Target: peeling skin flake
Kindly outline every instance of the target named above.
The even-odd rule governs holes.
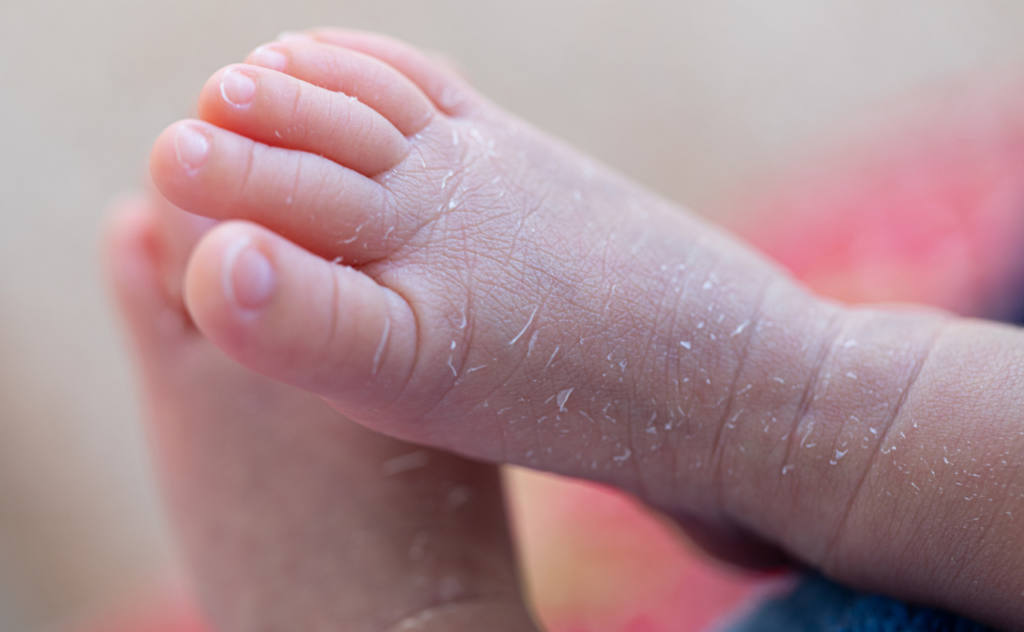
[[[524,328],[509,342],[509,346],[513,346],[526,332],[532,324],[534,319],[536,315],[539,310],[539,306],[534,309],[534,310]]]
[[[574,390],[574,388],[570,388],[560,392],[557,396],[557,404],[560,412],[565,412],[565,404],[570,396]]]
[[[528,346],[527,357],[529,357],[532,353],[539,335],[539,331],[535,331],[531,337]]]
[[[545,366],[545,370],[550,367],[550,366],[554,360],[560,349],[560,346],[556,346],[556,347]]]

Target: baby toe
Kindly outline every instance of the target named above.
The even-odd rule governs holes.
[[[335,93],[341,93],[369,106],[407,136],[415,134],[427,125],[436,112],[435,107],[419,87],[397,69],[374,57],[354,50],[307,40],[296,39],[262,46],[248,56],[246,61],[254,65],[285,73],[297,79]]]
[[[394,231],[394,218],[389,214],[385,190],[374,181],[324,158],[309,153],[268,146],[243,136],[200,121],[182,121],[171,126],[157,139],[151,155],[150,170],[155,186],[174,204],[193,213],[220,220],[243,219],[264,225],[328,259],[341,258],[349,264],[380,257],[389,252],[388,234]]]
[[[331,264],[270,232],[243,222],[227,222],[214,229],[203,238],[192,257],[186,279],[186,303],[201,332],[227,354],[256,371],[345,404],[364,414],[395,398],[407,382],[415,360],[417,326],[411,309],[402,298],[355,269]]]
[[[452,115],[470,114],[478,100],[473,98],[474,92],[456,73],[442,67],[416,48],[397,40],[379,34],[350,30],[324,28],[307,32],[308,37],[316,41],[352,50],[377,58],[398,70],[418,86],[442,112]]]
[[[398,164],[408,151],[408,144],[402,133],[386,118],[369,106],[349,95],[325,89],[276,71],[249,65],[234,65],[219,71],[207,83],[199,98],[199,114],[201,119],[264,144],[320,155],[336,163],[368,176],[376,175]]]

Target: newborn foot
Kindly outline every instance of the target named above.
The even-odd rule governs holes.
[[[188,281],[188,306],[205,335],[248,366],[324,396],[356,420],[394,434],[495,461],[512,462],[615,482],[669,508],[718,513],[720,506],[708,478],[742,441],[722,441],[722,416],[739,430],[748,401],[771,399],[778,423],[757,424],[756,441],[793,436],[788,425],[799,407],[815,363],[838,333],[838,310],[812,302],[767,264],[686,213],[516,121],[408,48],[379,37],[331,32],[312,38],[273,43],[212,77],[199,99],[200,121],[184,121],[168,129],[156,143],[151,162],[156,183],[172,202],[204,216],[258,222],[225,224],[207,236],[192,261]],[[789,371],[765,375],[758,358],[769,351],[793,359]],[[920,351],[934,334],[911,335],[912,351]],[[313,258],[275,233],[320,256]]]
[[[534,629],[522,604],[505,521],[500,483],[495,468],[394,441],[351,423],[317,397],[256,374],[232,362],[198,333],[184,309],[179,285],[190,248],[211,223],[160,202],[128,202],[110,226],[107,250],[113,282],[137,352],[165,489],[187,559],[214,627],[223,631],[320,629],[457,631],[482,629],[522,632]]]
[[[939,314],[847,310],[812,298],[762,258],[685,212],[512,118],[416,51],[382,37],[348,32],[322,31],[259,48],[247,61],[216,73],[200,95],[199,120],[176,123],[157,140],[152,157],[153,179],[168,198],[189,211],[228,222],[211,231],[196,249],[187,274],[189,310],[210,341],[247,366],[323,396],[358,422],[395,436],[488,460],[515,463],[616,484],[678,518],[704,525],[719,544],[738,530],[752,531],[816,567],[863,586],[992,615],[991,597],[968,578],[990,575],[995,564],[1014,577],[1003,598],[1024,591],[1024,571],[993,553],[973,557],[944,574],[912,560],[922,538],[951,553],[963,550],[963,532],[948,527],[949,516],[975,516],[941,491],[956,484],[959,470],[935,466],[935,450],[954,433],[994,435],[988,420],[950,394],[972,379],[971,388],[1005,392],[1004,378],[984,370],[1016,358],[1006,330],[950,322]],[[1014,438],[960,450],[955,458],[1016,465]],[[1012,528],[993,503],[981,524]],[[915,512],[945,517],[932,524]]]

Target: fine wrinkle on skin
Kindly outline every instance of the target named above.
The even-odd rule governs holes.
[[[717,422],[716,431],[709,458],[713,473],[712,488],[718,511],[727,511],[724,499],[723,453],[725,448],[723,439],[728,421],[732,417],[737,398],[742,394],[738,392],[739,381],[745,369],[750,351],[758,329],[757,325],[760,320],[764,304],[769,292],[778,281],[771,277],[762,279],[749,317],[743,322],[753,325],[741,341],[735,357],[735,367],[726,396],[725,405],[720,418]]]
[[[515,376],[521,373],[528,358],[527,347],[520,338],[519,344],[514,346],[518,350],[512,363],[504,362],[499,365],[505,369],[502,375],[495,375],[493,386],[483,393],[473,398],[482,403],[491,399],[497,393],[517,382]],[[518,455],[507,452],[510,440],[508,433],[515,430],[496,416],[493,417],[496,428],[494,433],[500,442],[504,460],[514,460]],[[475,324],[472,318],[463,338],[466,342],[463,346],[461,357],[465,360],[476,346],[474,342]],[[536,317],[543,312],[550,296],[542,296],[536,306],[531,325],[527,329],[537,330],[541,326]],[[448,398],[444,397],[437,405],[431,407],[421,418],[433,416],[441,410]],[[504,351],[512,348],[508,343],[498,343]],[[492,350],[483,349],[484,356],[491,357]],[[468,294],[472,302],[477,294],[470,290]],[[537,436],[538,444],[535,448],[539,450],[540,436]],[[506,413],[508,409],[504,408],[499,411]]]
[[[783,478],[787,473],[795,468],[796,464],[791,462],[795,446],[799,444],[798,431],[811,410],[819,384],[836,347],[843,338],[843,334],[848,326],[848,312],[840,310],[833,314],[824,330],[824,338],[819,348],[818,354],[809,367],[809,373],[804,384],[804,388],[792,422],[786,434],[788,438],[781,465],[780,476],[777,480],[777,493],[784,483]]]
[[[625,435],[627,439],[626,454],[621,459],[620,464],[627,462],[631,463],[635,478],[636,494],[642,498],[650,498],[649,493],[649,488],[645,480],[644,474],[641,461],[647,462],[638,451],[635,437],[638,432],[643,432],[637,426],[632,405],[633,398],[626,400],[625,418],[631,421],[626,429]]]
[[[372,375],[376,376],[380,366],[381,359],[386,347],[389,338],[391,323],[390,315],[385,315],[385,321],[381,337],[375,352],[372,365]]]
[[[497,219],[487,203],[477,203],[477,199],[481,197],[471,188],[460,188],[460,185],[449,182],[446,190],[438,192],[435,202],[435,211],[416,218],[416,224],[410,231],[405,240],[406,244],[419,243],[419,250],[436,246],[438,240],[431,238],[435,229],[440,225],[448,225],[442,221],[457,217],[460,221],[455,223],[467,234],[487,236],[492,244],[494,231],[484,230],[486,224]],[[404,186],[387,186],[389,207],[397,217],[402,217],[402,207],[417,207],[423,204],[422,193],[417,191],[404,192]],[[460,240],[459,245],[469,247],[472,240]],[[511,212],[502,214],[512,216]]]
[[[669,282],[660,283],[660,293],[654,298],[647,293],[637,298],[654,306],[654,317],[652,321],[630,323],[626,328],[631,331],[643,331],[646,335],[637,346],[641,351],[639,358],[629,365],[620,364],[619,368],[624,374],[627,366],[631,368],[631,375],[652,374],[662,361],[665,374],[663,383],[668,384],[669,365],[667,352],[671,350],[671,345],[659,344],[664,331],[672,332],[672,327],[664,327],[661,323],[675,320],[678,316],[685,313],[678,304],[678,297]],[[641,451],[636,444],[647,441],[645,435],[649,435],[653,421],[658,418],[659,408],[665,406],[652,399],[650,409],[644,408],[636,412],[640,417],[634,417],[634,410],[628,410],[625,418],[630,420],[627,435],[629,439],[629,452],[632,456],[639,494],[646,498],[652,498],[649,494],[652,487],[647,481],[644,465],[650,461],[649,452]],[[627,396],[629,401],[649,401],[634,390],[636,386],[631,379],[630,389],[634,391]],[[632,319],[634,315],[631,310],[623,310],[621,317]],[[667,300],[674,297],[672,307],[666,307]],[[607,322],[608,314],[600,314],[600,318]],[[655,473],[651,480],[659,480],[659,476]],[[609,297],[606,310],[612,299]],[[655,471],[661,467],[654,465]],[[670,488],[675,484],[673,478]]]
[[[269,150],[267,147],[258,143],[252,143],[246,153],[246,163],[242,176],[239,180],[239,187],[234,199],[239,200],[246,197],[244,192],[249,190],[252,186],[251,182],[255,164],[257,160],[257,152],[264,152]]]
[[[829,567],[836,556],[851,516],[864,490],[868,476],[878,465],[880,456],[887,440],[898,424],[905,404],[917,383],[922,371],[943,333],[949,325],[948,319],[940,325],[929,341],[919,359],[914,365],[902,389],[889,417],[881,431],[881,436],[852,491],[849,501],[843,509],[832,535],[828,540],[824,548],[819,562],[822,567]]]
[[[412,340],[407,347],[414,350],[413,359],[406,368],[403,375],[398,376],[401,386],[396,390],[394,396],[383,403],[390,405],[402,399],[414,381],[412,377],[417,372],[420,361],[424,354],[421,347],[423,338],[421,321],[420,316],[406,297],[397,290],[382,286],[388,311],[387,316],[389,321],[394,323],[398,314],[397,309],[403,310],[409,316],[397,322],[411,322],[411,328],[407,327],[399,326],[398,331],[403,332],[411,329],[412,334]],[[388,350],[385,348],[385,355],[382,361],[388,358]],[[387,380],[387,386],[393,385],[393,380]],[[333,304],[338,305],[336,299]],[[336,294],[338,290],[336,286],[335,290]]]
[[[987,528],[981,531],[981,537],[976,540],[969,543],[964,543],[961,547],[962,550],[967,550],[966,554],[957,558],[955,568],[946,582],[947,590],[964,590],[961,588],[956,588],[964,585],[962,578],[968,570],[975,571],[977,567],[975,563],[981,555],[987,549],[984,545],[987,533],[990,533]],[[992,518],[998,515],[993,513]]]
[[[296,162],[296,167],[291,189],[286,199],[286,204],[291,205],[298,197],[299,190],[304,166],[308,155],[304,153],[299,155],[299,159]],[[322,177],[319,188],[315,195],[319,196],[322,192],[324,184],[325,184]],[[311,199],[317,199],[315,197]]]
[[[304,82],[296,82],[296,87],[295,92],[291,106],[290,116],[286,119],[294,124],[302,120],[301,128],[306,130],[308,123],[308,115],[300,117],[300,112],[305,90],[305,86]]]
[[[979,536],[969,542],[964,542],[960,548],[967,552],[958,558],[956,567],[946,583],[950,589],[955,590],[964,584],[962,577],[969,570],[974,571],[977,567],[976,563],[984,552],[990,552],[1004,548],[1005,544],[1001,542],[989,547],[984,544],[992,531],[991,527],[1001,514],[1001,510],[991,512],[989,519],[985,525],[978,525]]]
[[[328,322],[328,327],[324,341],[319,347],[319,352],[316,357],[314,366],[329,366],[333,359],[334,347],[338,334],[340,317],[339,310],[341,291],[337,270],[332,270],[329,272],[331,281],[331,292]]]

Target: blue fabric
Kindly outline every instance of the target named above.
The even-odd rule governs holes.
[[[728,632],[985,632],[993,629],[952,614],[923,607],[909,605],[890,598],[856,592],[816,575],[804,578],[794,591],[785,596],[769,600],[743,621],[728,628]]]

